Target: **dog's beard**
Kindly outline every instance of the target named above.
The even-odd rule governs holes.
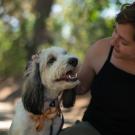
[[[53,73],[57,73],[59,71],[54,71],[56,72],[52,72],[51,74],[47,74],[49,73],[47,72],[42,73],[42,81],[43,85],[45,85],[48,90],[48,93],[46,93],[48,97],[52,97],[55,98],[63,91],[67,89],[71,89],[78,85],[79,83],[79,81],[75,72],[74,74],[72,73],[70,72],[72,71],[67,71],[67,74],[66,71],[64,75],[63,73],[59,78],[57,74],[57,76]]]
[[[69,81],[56,81],[52,82],[52,81],[47,83],[46,86],[48,90],[46,94],[47,97],[55,98],[62,92],[67,89],[71,89],[75,87],[79,84],[79,80],[73,82]]]

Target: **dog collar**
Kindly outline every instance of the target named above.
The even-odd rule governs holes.
[[[38,132],[42,130],[44,126],[44,121],[48,120],[52,120],[56,117],[58,117],[56,116],[62,117],[62,115],[58,100],[59,99],[54,99],[56,100],[53,100],[49,101],[51,100],[46,100],[44,104],[45,104],[44,107],[44,111],[41,115],[37,115],[30,113],[31,120],[32,119],[35,123],[36,132],[37,130]]]

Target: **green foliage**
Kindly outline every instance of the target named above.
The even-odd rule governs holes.
[[[22,49],[24,48],[19,47],[19,45],[18,44],[14,44],[14,41],[17,35],[11,35],[3,30],[4,27],[1,24],[0,28],[2,32],[3,31],[1,35],[0,33],[0,66],[1,64],[0,69],[1,78],[3,76],[7,77],[5,76],[10,76],[12,75],[17,76],[22,73],[22,72],[24,68],[25,59],[25,55],[26,55],[24,50]]]
[[[91,0],[87,0],[83,1],[84,0],[64,1],[60,0],[55,3],[58,4],[61,8],[62,6],[62,10],[61,12],[52,14],[48,20],[47,25],[48,23],[49,32],[50,30],[53,34],[54,38],[55,45],[56,44],[65,48],[74,53],[82,59],[83,59],[84,55],[91,44],[98,39],[104,37],[109,36],[111,35],[113,22],[112,20],[107,20],[101,17],[100,14],[103,9],[108,6],[108,2],[104,0],[102,2],[98,2],[98,5],[95,1]],[[64,28],[65,32],[62,32]]]
[[[85,53],[90,45],[98,39],[108,36],[111,36],[113,23],[114,23],[113,19],[109,19],[101,17],[101,13],[104,8],[108,7],[110,2],[105,0],[100,1],[88,0],[56,0],[51,7],[58,6],[60,10],[59,12],[51,12],[48,17],[44,22],[45,28],[45,32],[43,36],[37,34],[38,38],[44,39],[44,35],[45,35],[50,35],[47,37],[51,37],[51,43],[50,40],[41,41],[36,40],[38,47],[33,46],[32,42],[34,33],[34,24],[38,19],[37,10],[34,5],[34,3],[38,2],[42,2],[42,0],[39,1],[35,0],[24,0],[22,1],[16,0],[9,1],[9,0],[3,2],[3,5],[0,5],[0,8],[4,8],[4,12],[1,14],[0,25],[0,66],[1,64],[0,71],[0,77],[7,76],[16,76],[21,75],[24,69],[26,64],[27,58],[30,52],[30,48],[35,48],[38,50],[45,47],[45,48],[53,45],[60,46],[66,48],[72,53],[76,55],[81,59],[83,59]],[[18,26],[15,21],[10,21],[14,18],[18,22]],[[40,26],[36,26],[39,28],[40,30]],[[38,15],[41,17],[41,14]]]

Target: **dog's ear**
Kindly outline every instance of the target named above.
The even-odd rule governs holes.
[[[73,107],[75,103],[76,95],[75,89],[74,88],[72,89],[66,90],[63,92],[62,99],[62,103],[65,108]]]
[[[39,63],[35,62],[34,64],[31,63],[26,72],[26,76],[24,80],[23,90],[22,101],[25,109],[30,112],[36,114],[41,114],[42,112],[44,100],[44,92],[45,88],[42,83],[41,80],[39,68]]]

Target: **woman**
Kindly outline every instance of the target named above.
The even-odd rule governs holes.
[[[116,17],[116,25],[113,32],[112,37],[107,38],[99,40],[92,46],[90,48],[87,53],[83,64],[79,73],[80,86],[76,90],[77,94],[82,94],[90,90],[92,97],[91,101],[85,113],[83,118],[83,122],[81,122],[70,128],[63,130],[60,135],[75,135],[73,134],[82,135],[135,135],[135,124],[134,126],[135,118],[135,59],[135,1],[133,4],[129,4],[123,5],[121,11]]]

